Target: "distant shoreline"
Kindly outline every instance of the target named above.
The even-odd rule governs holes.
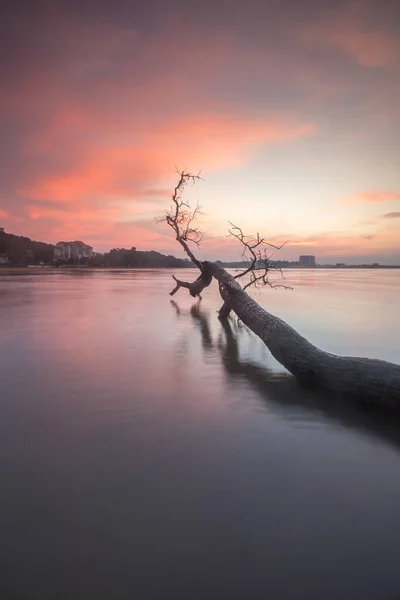
[[[40,266],[30,267],[12,267],[0,266],[0,276],[13,275],[41,275],[46,274],[50,275],[73,272],[77,272],[118,271],[136,271],[179,270],[186,270],[186,267],[97,267],[75,266],[70,265],[59,267]],[[387,270],[400,269],[400,265],[382,265],[376,266],[348,265],[339,267],[335,265],[323,265],[314,267],[282,267],[282,270],[303,271],[319,271],[324,270],[328,271],[335,270],[350,270],[354,269],[365,270]],[[226,266],[225,269],[238,269],[238,267],[232,267]],[[187,267],[187,269],[194,269],[197,267]]]

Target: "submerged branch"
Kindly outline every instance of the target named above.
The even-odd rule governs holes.
[[[188,289],[192,298],[197,296],[201,298],[201,293],[205,287],[209,286],[212,280],[212,276],[208,269],[203,269],[201,275],[192,283],[179,280],[173,275],[172,276],[176,283],[175,287],[170,293],[171,297],[182,287]]]

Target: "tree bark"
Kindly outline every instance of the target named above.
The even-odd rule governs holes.
[[[192,297],[196,297],[197,296],[201,298],[201,293],[204,289],[210,285],[213,277],[208,268],[203,265],[204,264],[199,263],[201,266],[201,273],[199,277],[193,282],[187,282],[179,280],[173,275],[172,276],[176,283],[175,287],[170,293],[171,297],[182,287],[188,289]]]
[[[383,405],[400,407],[400,366],[383,360],[335,355],[321,350],[312,344],[284,321],[265,310],[245,292],[231,275],[214,263],[203,263],[218,282],[224,305],[234,311],[244,324],[248,326],[266,345],[274,357],[291,373],[303,383],[318,386],[339,394],[349,394],[359,397],[365,401]]]
[[[227,319],[231,311],[231,307],[229,303],[225,301],[221,308],[219,309],[218,314],[220,319],[222,320]]]

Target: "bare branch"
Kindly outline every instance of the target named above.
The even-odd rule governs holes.
[[[201,228],[195,224],[197,218],[201,213],[201,207],[198,202],[194,209],[191,209],[189,201],[183,199],[183,192],[189,183],[194,183],[200,179],[200,174],[194,175],[188,172],[176,170],[180,177],[172,196],[172,205],[163,218],[158,220],[158,222],[165,222],[173,229],[176,239],[181,245],[188,256],[192,261],[200,270],[201,274],[194,282],[187,282],[181,281],[174,277],[176,284],[175,288],[169,293],[172,297],[181,287],[188,289],[192,296],[201,298],[201,293],[205,287],[209,286],[212,280],[212,276],[205,264],[198,260],[190,248],[188,243],[194,243],[199,248],[203,235]]]
[[[201,179],[200,174],[196,175],[184,170],[180,172],[177,168],[179,180],[172,194],[172,204],[164,217],[157,222],[166,222],[174,231],[176,239],[192,262],[200,269],[201,275],[193,282],[184,282],[175,278],[176,285],[170,294],[174,295],[180,288],[187,288],[192,296],[199,296],[203,289],[211,284],[212,276],[208,263],[199,261],[189,246],[192,242],[199,248],[203,235],[201,228],[196,225],[196,219],[201,214],[201,207],[198,202],[193,210],[189,201],[183,198],[183,194],[188,184]],[[281,271],[273,266],[267,253],[268,248],[279,250],[284,244],[276,245],[268,241],[258,233],[254,237],[245,235],[240,227],[230,222],[229,234],[240,242],[243,248],[242,255],[245,266],[242,271],[235,275],[235,280],[249,275],[249,280],[244,287],[244,290],[253,285],[257,287],[267,285],[272,288],[282,287],[289,290],[289,286],[273,283],[269,279],[270,271]],[[225,303],[220,312],[220,318],[227,318],[231,308]]]
[[[196,219],[201,213],[201,208],[198,203],[192,211],[189,202],[183,199],[183,192],[189,183],[194,183],[201,179],[200,174],[195,175],[184,170],[180,172],[177,168],[177,172],[180,177],[172,195],[172,204],[164,217],[158,220],[158,222],[166,222],[173,230],[177,240],[181,245],[188,256],[197,267],[202,271],[202,263],[198,260],[189,247],[188,243],[194,243],[198,248],[203,237],[203,233],[200,228],[194,224]]]
[[[283,276],[281,269],[274,267],[267,253],[268,248],[280,249],[288,242],[285,242],[280,245],[276,245],[269,242],[257,232],[255,237],[245,235],[240,227],[230,222],[231,227],[229,230],[229,235],[237,239],[243,246],[243,250],[241,254],[244,260],[245,266],[244,270],[235,275],[234,278],[239,279],[249,274],[250,279],[243,289],[246,289],[251,286],[259,287],[261,285],[267,285],[272,288],[276,288],[293,289],[288,286],[272,283],[268,278],[270,271],[278,271]]]

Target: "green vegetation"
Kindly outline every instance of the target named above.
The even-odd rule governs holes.
[[[0,255],[2,266],[13,266],[18,267],[43,264],[56,266],[81,264],[91,267],[138,268],[186,268],[194,266],[190,260],[177,258],[171,255],[167,256],[155,251],[139,251],[134,246],[130,249],[116,248],[104,254],[98,253],[88,259],[72,259],[53,262],[55,245],[33,241],[29,238],[10,234],[0,230]]]
[[[29,264],[52,263],[55,246],[47,243],[33,241],[29,238],[10,234],[0,230],[0,255],[4,255],[8,260],[10,266],[24,266]]]
[[[180,259],[171,255],[167,256],[155,251],[140,251],[133,247],[130,250],[122,248],[116,248],[107,253],[101,254],[95,254],[92,258],[88,259],[88,265],[92,267],[137,268],[186,268],[194,266],[188,259]]]

